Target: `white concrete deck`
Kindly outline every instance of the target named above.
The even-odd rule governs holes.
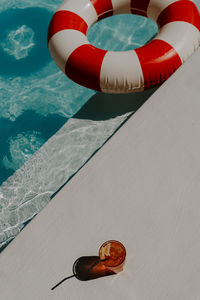
[[[56,196],[51,202],[0,255],[0,299],[5,300],[44,300],[57,299],[90,300],[94,299],[119,300],[196,300],[200,298],[200,157],[200,50],[169,79],[143,106]],[[127,250],[127,258],[125,271],[116,276],[106,277],[84,283],[73,278],[52,292],[51,287],[65,276],[72,274],[72,265],[76,258],[85,255],[97,255],[99,246],[108,239],[115,239],[123,242]]]

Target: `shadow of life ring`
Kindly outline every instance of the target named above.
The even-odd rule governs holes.
[[[99,91],[109,93],[129,93],[151,88],[160,85],[174,73],[193,53],[199,47],[200,41],[200,15],[198,9],[192,1],[188,0],[124,0],[66,0],[58,9],[51,21],[48,33],[48,44],[51,55],[58,67],[71,79],[77,83],[86,87]],[[95,47],[88,42],[87,36],[87,32],[90,27],[101,19],[112,15],[122,13],[130,13],[144,16],[153,20],[158,24],[159,31],[152,41],[141,47],[134,50],[118,52],[107,51]]]
[[[10,9],[3,11],[0,15],[0,29],[1,27],[0,36],[0,75],[11,76],[24,76],[28,75],[32,72],[36,71],[42,67],[50,61],[50,56],[47,48],[45,42],[46,31],[48,30],[48,25],[51,18],[51,12],[45,9],[37,7],[31,7],[33,8],[17,9]],[[26,56],[16,60],[16,57],[6,51],[5,47],[7,47],[9,42],[11,42],[11,47],[14,52],[12,43],[14,43],[11,36],[10,40],[8,40],[9,34],[12,32],[16,32],[21,28],[27,28],[33,35],[33,41],[34,45],[30,48]],[[20,39],[19,44],[23,42],[23,31]]]

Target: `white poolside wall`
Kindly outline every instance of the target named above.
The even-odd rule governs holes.
[[[0,289],[2,299],[11,300],[36,300],[63,299],[84,300],[89,299],[128,300],[132,299],[143,300],[196,300],[200,298],[200,204],[199,200],[200,190],[200,87],[199,83],[200,73],[200,49],[193,57],[174,74],[129,120],[113,137],[54,198],[51,202],[24,230],[0,256]],[[65,276],[70,275],[73,262],[78,257],[84,255],[96,255],[100,244],[109,239],[119,239],[127,248],[127,257],[125,271],[116,276],[111,276],[88,282],[81,282],[75,279],[68,281],[53,292],[49,289]]]

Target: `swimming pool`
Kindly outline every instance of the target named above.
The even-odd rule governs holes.
[[[3,1],[0,11],[0,26],[5,29],[0,33],[0,94],[1,98],[0,107],[0,128],[1,132],[0,169],[0,184],[26,161],[51,136],[72,116],[79,110],[82,106],[94,93],[93,91],[86,89],[75,84],[64,76],[58,69],[50,57],[45,41],[48,24],[53,12],[62,1],[28,1],[21,1],[17,4],[13,1]],[[127,16],[117,17],[108,19],[93,27],[89,33],[89,40],[96,46],[112,50],[125,50],[137,47],[146,42],[156,31],[156,25],[152,22],[139,17]]]
[[[0,94],[1,98],[0,107],[0,128],[1,132],[0,139],[1,144],[0,157],[0,184],[4,181],[25,163],[29,159],[25,167],[29,171],[19,171],[14,179],[10,179],[0,188],[0,245],[4,245],[15,236],[34,215],[38,213],[49,200],[49,196],[55,192],[58,186],[66,182],[109,137],[129,115],[123,105],[121,99],[117,96],[101,96],[93,91],[77,85],[65,77],[58,69],[50,57],[46,45],[46,33],[48,24],[53,12],[62,1],[33,0],[17,2],[13,0],[6,1],[2,0],[0,11],[0,23],[4,29],[1,33],[0,46]],[[110,50],[129,50],[145,44],[157,31],[157,26],[151,21],[138,16],[125,15],[123,16],[115,16],[102,21],[91,28],[88,38],[95,46]],[[42,171],[40,165],[31,157],[63,124],[64,126],[54,140],[50,139],[48,146],[44,146],[45,151],[48,155],[41,154],[39,160],[48,162]],[[57,152],[54,147],[56,140],[60,141],[60,137],[65,134],[68,145],[60,142],[60,151],[55,166],[48,161],[49,155],[54,158]],[[102,102],[106,97],[106,109],[99,112],[90,110],[94,103]],[[59,161],[65,163],[66,152],[70,162],[67,173],[57,166]],[[32,178],[31,172],[38,178],[34,186],[26,190],[28,178]],[[107,99],[112,106],[116,104],[118,111],[113,112],[113,106],[109,115]],[[76,115],[79,110],[87,102],[92,104],[84,108]],[[52,181],[52,177],[56,177],[53,186],[46,183]],[[140,105],[147,98],[140,95]],[[38,193],[43,194],[43,198],[38,198]],[[119,118],[119,111],[124,116]],[[38,181],[41,185],[37,190]],[[38,175],[40,171],[42,175]]]

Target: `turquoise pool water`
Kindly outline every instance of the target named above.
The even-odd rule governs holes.
[[[77,85],[65,77],[56,66],[50,57],[46,44],[46,34],[48,25],[52,15],[62,0],[56,1],[42,0],[44,1],[21,1],[7,0],[9,1],[2,0],[0,10],[0,25],[3,29],[0,33],[0,139],[1,146],[0,151],[0,184],[4,181],[27,160],[71,117],[82,107],[95,92]],[[89,32],[88,37],[89,41],[98,47],[110,50],[129,50],[140,46],[148,41],[157,31],[157,27],[153,22],[142,17],[127,15],[122,15],[109,18],[100,22],[92,27]]]

